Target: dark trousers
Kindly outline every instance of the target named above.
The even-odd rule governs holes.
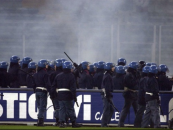
[[[114,108],[110,103],[106,97],[103,96],[105,95],[100,95],[102,96],[103,106],[103,113],[101,126],[103,127],[107,127],[107,124],[109,124],[111,120],[111,118],[114,112]],[[112,98],[110,98],[108,99],[112,101]]]
[[[142,123],[142,128],[148,127],[149,123],[150,123],[150,119],[152,119],[152,121],[154,124],[154,128],[160,127],[159,123],[160,125],[160,118],[159,109],[159,105],[156,99],[154,100],[148,101],[146,105],[146,111],[143,118]]]
[[[44,118],[44,114],[46,110],[47,104],[47,93],[43,92],[36,92],[36,101],[39,112],[38,110],[38,116],[37,114],[38,118]]]
[[[138,108],[137,100],[136,99],[132,99],[130,98],[124,97],[125,101],[124,106],[121,112],[120,117],[118,124],[119,127],[124,127],[124,122],[128,113],[129,113],[130,107],[133,106],[133,108],[136,115],[137,111],[137,106]]]
[[[67,116],[68,115],[70,119],[71,122],[75,122],[76,118],[76,117],[73,105],[74,104],[73,100],[69,101],[59,101],[59,108],[60,106],[59,115],[59,120],[60,122],[64,122],[67,120],[65,120]]]
[[[134,123],[134,127],[140,128],[141,126],[142,120],[143,114],[144,116],[144,112],[146,108],[145,104],[143,107],[143,105],[139,105],[138,103],[138,108],[135,119]]]
[[[59,118],[59,108],[60,110],[59,106],[59,102],[57,98],[53,98],[55,99],[52,99],[54,110],[54,118]]]

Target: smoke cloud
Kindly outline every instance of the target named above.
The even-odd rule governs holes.
[[[92,63],[98,61],[113,62],[116,64],[118,58],[123,57],[127,60],[127,62],[143,60],[147,62],[154,62],[158,64],[167,64],[170,70],[169,76],[173,74],[173,69],[171,61],[172,59],[171,52],[171,48],[173,49],[172,41],[170,32],[173,30],[173,26],[170,25],[170,19],[164,15],[168,13],[172,17],[172,3],[168,1],[146,0],[50,0],[0,0],[0,51],[0,60],[8,61],[12,55],[18,55],[21,59],[25,56],[29,56],[36,62],[41,59],[45,59],[54,60],[58,58],[64,58],[68,59],[64,54],[65,51],[75,62],[79,63],[82,61],[88,61]]]

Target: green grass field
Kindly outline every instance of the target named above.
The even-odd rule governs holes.
[[[89,129],[87,130],[96,129],[114,129],[119,130],[117,129],[124,130],[131,130],[129,129],[138,130],[149,130],[152,128],[144,128],[146,129],[142,128],[136,128],[128,127],[130,128],[126,127],[122,128],[116,127],[109,127],[105,128],[99,127],[88,127],[84,126],[79,128],[70,128],[72,127],[61,128],[53,126],[47,126],[41,127],[33,126],[19,125],[0,125],[0,129],[2,130],[7,129],[12,129],[10,130],[15,129],[25,129],[23,130],[28,129],[50,129],[48,130],[53,129],[60,129],[58,130],[63,129],[67,129],[65,130],[70,129],[77,130],[82,129],[86,130]]]

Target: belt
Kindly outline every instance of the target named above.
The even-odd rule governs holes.
[[[153,96],[153,93],[146,92],[146,94],[150,94],[148,95]]]
[[[124,91],[126,91],[137,92],[136,90],[133,90],[126,87],[124,87]]]
[[[65,88],[59,88],[61,89],[56,89],[57,94],[58,92],[59,91],[71,91],[69,89]]]
[[[39,89],[47,91],[47,89],[43,87],[36,87],[36,89]]]
[[[20,88],[27,88],[27,86],[20,86]]]

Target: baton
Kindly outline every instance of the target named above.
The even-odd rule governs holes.
[[[77,107],[79,107],[77,100],[75,103],[76,103]]]
[[[64,52],[66,56],[70,59],[72,63],[74,63],[72,59],[68,56],[66,52]]]

